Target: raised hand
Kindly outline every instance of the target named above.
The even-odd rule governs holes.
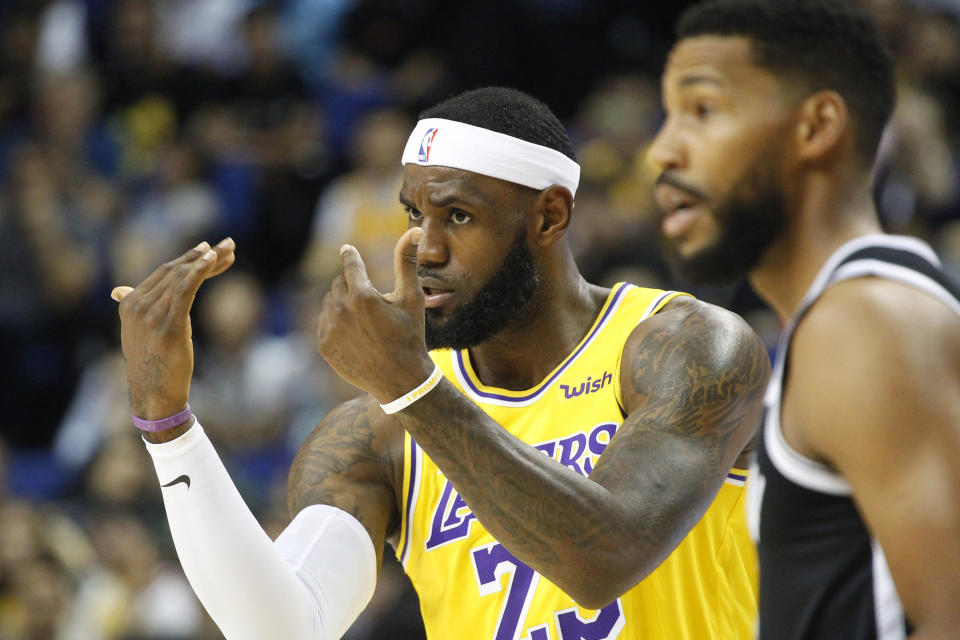
[[[236,243],[228,237],[213,248],[205,241],[178,258],[159,267],[137,287],[120,286],[113,289],[111,297],[119,302],[122,349],[126,363],[131,407],[134,414],[148,420],[162,419],[186,408],[193,368],[192,331],[189,314],[197,292],[203,281],[224,271],[234,263]]]
[[[368,392],[382,403],[387,403],[408,392],[424,381],[433,369],[424,341],[424,299],[417,275],[417,246],[423,232],[420,228],[410,228],[397,242],[394,253],[395,290],[383,295],[371,285],[362,259],[356,248],[346,244],[341,250],[342,275],[336,277],[323,301],[318,327],[318,350],[335,371],[346,381]]]

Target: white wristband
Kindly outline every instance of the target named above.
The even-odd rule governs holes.
[[[426,380],[413,390],[397,399],[385,404],[380,405],[385,414],[394,414],[406,408],[424,396],[440,383],[443,375],[439,365],[435,365],[434,370]]]

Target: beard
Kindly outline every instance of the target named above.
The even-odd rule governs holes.
[[[748,172],[733,185],[725,201],[719,202],[713,211],[721,234],[711,243],[691,255],[683,256],[674,242],[663,238],[665,259],[677,279],[696,284],[727,284],[745,275],[757,266],[764,252],[786,227],[785,197],[776,175],[775,164],[768,154],[762,154]]]
[[[540,275],[526,241],[526,230],[522,228],[520,234],[509,249],[500,266],[474,296],[457,307],[446,322],[439,322],[433,309],[426,310],[425,325],[425,338],[428,349],[448,348],[461,349],[472,347],[485,341],[497,333],[510,326],[521,326],[530,315],[533,300],[540,283]]]

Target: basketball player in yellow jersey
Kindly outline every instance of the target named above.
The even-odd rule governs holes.
[[[324,301],[318,328],[319,351],[342,377],[368,393],[331,411],[304,444],[291,469],[288,498],[293,521],[274,543],[267,538],[244,505],[187,403],[192,362],[187,311],[201,282],[230,266],[234,244],[204,245],[161,268],[136,289],[117,288],[135,424],[143,430],[157,469],[177,550],[192,585],[228,640],[280,637],[297,640],[340,637],[370,598],[386,542],[392,543],[417,588],[430,638],[569,640],[611,638],[725,640],[751,637],[755,605],[754,562],[742,519],[743,450],[757,427],[769,364],[763,345],[739,317],[687,296],[621,284],[610,290],[587,283],[579,274],[565,240],[580,172],[569,139],[556,117],[541,103],[513,89],[480,89],[448,100],[423,114],[404,151],[404,180],[400,195],[412,228],[396,244],[394,292],[383,295],[370,286],[359,252],[346,245],[341,251],[342,271]]]
[[[482,526],[454,486],[408,434],[405,443],[403,510],[397,555],[418,591],[429,637],[446,638],[444,630],[462,627],[475,630],[477,638],[693,638],[748,638],[755,613],[755,564],[742,515],[746,470],[731,469],[707,513],[661,566],[625,594],[597,611],[580,610],[566,593],[516,558]],[[589,476],[624,420],[621,360],[624,345],[639,324],[684,294],[639,288],[623,282],[608,292],[590,329],[563,361],[534,387],[520,391],[485,384],[471,363],[470,350],[437,350],[430,353],[448,381],[513,436],[580,476]]]

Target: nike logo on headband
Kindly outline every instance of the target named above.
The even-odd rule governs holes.
[[[160,485],[164,488],[171,487],[179,483],[184,483],[188,491],[191,483],[191,478],[187,475],[181,475],[176,478],[170,482],[166,484]]]

